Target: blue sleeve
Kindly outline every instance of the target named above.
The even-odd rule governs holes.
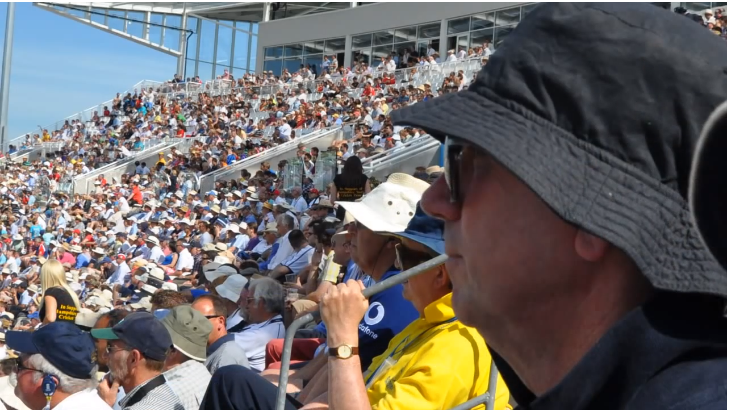
[[[402,297],[403,285],[399,285],[374,295],[370,300],[370,306],[359,326],[359,350],[363,372],[369,367],[373,358],[383,353],[386,349],[390,340],[412,322],[419,317],[419,313],[410,302]]]

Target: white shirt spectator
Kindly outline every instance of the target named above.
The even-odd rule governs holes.
[[[235,341],[246,353],[251,369],[260,372],[264,370],[265,362],[265,354],[266,344],[273,339],[283,338],[285,335],[285,329],[281,315],[277,315],[265,322],[255,324],[251,324],[243,328],[240,332],[235,334]]]
[[[67,397],[61,402],[54,407],[54,410],[75,410],[79,409],[92,410],[109,410],[110,408],[100,397],[96,389],[88,389],[73,394]]]
[[[280,244],[279,245],[278,250],[268,265],[268,269],[272,270],[289,257],[294,251],[288,239],[290,231],[276,241]]]
[[[304,212],[308,209],[308,205],[306,201],[303,197],[304,196],[300,196],[297,198],[292,200],[292,205],[296,211],[296,212],[300,214]]]
[[[462,49],[458,51],[457,56],[458,59],[462,59],[461,60],[466,58],[467,54],[465,50]]]
[[[295,253],[290,256],[280,264],[289,268],[293,274],[298,274],[311,263],[311,260],[314,253],[314,248],[307,244],[307,245]]]
[[[165,257],[164,253],[161,248],[160,246],[154,246],[151,250],[149,260],[154,263],[160,263]]]
[[[174,269],[181,271],[186,268],[191,270],[194,264],[194,259],[190,252],[186,249],[183,249],[179,254],[177,264]],[[189,275],[191,272],[189,271],[185,273],[184,272],[183,276]]]
[[[289,140],[291,136],[292,129],[290,125],[287,123],[285,123],[279,127],[279,131],[281,136],[284,140]]]

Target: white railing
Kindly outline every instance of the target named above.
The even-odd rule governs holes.
[[[412,174],[418,166],[427,166],[432,165],[438,162],[436,155],[441,146],[440,142],[429,136],[423,136],[408,142],[402,146],[391,149],[382,153],[363,160],[363,172],[369,176],[374,176],[379,178],[383,178],[394,172],[402,172]]]
[[[341,135],[341,128],[335,128],[325,129],[310,133],[299,138],[295,138],[282,144],[253,155],[237,162],[232,165],[201,176],[200,181],[200,188],[201,192],[206,192],[214,189],[216,181],[227,180],[231,179],[242,170],[254,165],[267,161],[271,162],[277,157],[284,155],[289,159],[298,148],[298,144],[310,144],[330,136],[332,141],[326,140],[324,145],[316,148],[323,149],[329,146],[336,137]]]

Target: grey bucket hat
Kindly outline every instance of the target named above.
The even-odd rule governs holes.
[[[688,19],[646,3],[545,3],[536,7],[504,40],[468,89],[393,111],[392,124],[418,126],[442,141],[448,136],[484,149],[526,184],[563,219],[601,237],[627,253],[655,288],[669,291],[726,296],[727,275],[704,246],[692,222],[687,203],[690,166],[702,126],[714,109],[726,100],[727,42]]]

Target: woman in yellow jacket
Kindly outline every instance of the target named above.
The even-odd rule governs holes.
[[[308,403],[305,408],[315,408],[323,403],[336,410],[395,409],[448,409],[487,392],[492,359],[484,341],[475,329],[463,325],[455,316],[451,302],[451,284],[445,266],[439,266],[412,278],[404,284],[404,297],[410,301],[420,313],[420,317],[392,339],[386,351],[374,359],[368,370],[362,375],[359,358],[356,354],[358,341],[358,324],[368,308],[368,303],[361,293],[364,288],[361,282],[350,281],[332,288],[321,300],[322,317],[327,326],[330,355],[328,363],[328,388],[326,394]],[[402,241],[397,247],[399,269],[406,270],[443,253],[442,222],[426,216],[419,207],[405,232],[394,234]],[[500,376],[497,382],[495,410],[509,409],[509,391]]]

